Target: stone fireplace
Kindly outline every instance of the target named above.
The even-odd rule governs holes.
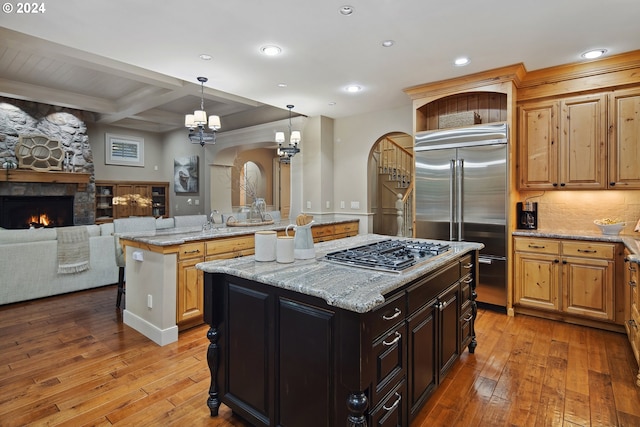
[[[95,223],[95,192],[93,159],[84,121],[88,113],[66,108],[0,97],[0,167],[0,197],[67,197],[73,200],[72,225],[86,225]],[[15,149],[21,135],[42,135],[51,140],[59,141],[61,149],[74,158],[74,172],[48,171],[37,171],[25,169],[11,169],[4,165],[18,165]]]

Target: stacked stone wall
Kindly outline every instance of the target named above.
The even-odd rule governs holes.
[[[88,113],[71,109],[43,104],[0,97],[0,168],[6,168],[18,164],[15,149],[21,135],[42,135],[50,139],[59,141],[63,151],[73,158],[73,171],[91,174],[90,182],[85,191],[76,191],[74,201],[74,223],[78,225],[95,223],[95,179],[93,158],[85,123]],[[67,194],[70,190],[67,184],[49,184],[0,182],[0,195],[56,195]]]

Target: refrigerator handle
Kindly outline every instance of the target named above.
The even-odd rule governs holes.
[[[464,160],[460,159],[458,162],[458,169],[457,173],[458,177],[457,192],[457,220],[458,232],[457,237],[459,242],[464,240],[463,232],[463,228],[464,216],[463,218],[464,207],[463,203],[464,203],[463,195],[464,191],[463,187],[464,181]]]
[[[456,160],[452,158],[451,163],[450,174],[451,174],[449,182],[450,184],[450,190],[449,199],[450,203],[449,214],[450,215],[449,222],[449,238],[451,241],[455,240],[455,232],[456,206],[455,198],[456,192],[455,186],[457,173],[456,170]]]

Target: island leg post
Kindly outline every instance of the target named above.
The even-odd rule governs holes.
[[[209,391],[209,397],[207,401],[207,406],[209,407],[212,417],[217,416],[220,405],[218,393],[217,375],[219,358],[218,333],[217,329],[212,327],[207,331],[207,337],[210,342],[207,352],[207,360],[210,372],[211,380]]]
[[[366,418],[364,414],[368,406],[368,400],[364,392],[358,391],[349,394],[347,401],[347,406],[349,413],[347,421],[347,427],[366,427],[367,425]]]

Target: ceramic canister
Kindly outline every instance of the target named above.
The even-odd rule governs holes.
[[[277,238],[276,257],[276,261],[279,263],[290,263],[294,262],[294,240],[293,236],[280,236]]]
[[[255,261],[276,261],[276,255],[277,235],[276,231],[259,231],[255,233]]]

